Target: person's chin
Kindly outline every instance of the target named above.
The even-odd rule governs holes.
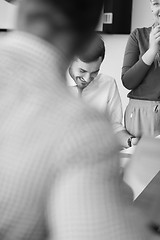
[[[83,89],[87,87],[87,84],[80,84],[80,88]]]
[[[81,81],[77,81],[77,84],[79,88],[83,88],[86,87],[86,84],[82,83]]]

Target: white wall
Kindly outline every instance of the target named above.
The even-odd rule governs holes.
[[[150,0],[133,0],[132,18],[132,30],[138,27],[147,27],[151,25],[153,20],[150,8]]]
[[[7,2],[3,0],[0,0],[0,28],[11,29],[15,27],[16,17],[17,11],[17,7],[14,5]]]
[[[128,37],[128,35],[102,35],[103,38],[105,42],[106,50],[106,56],[101,68],[101,72],[102,72],[115,78],[119,89],[122,101],[123,106],[124,110],[127,104],[128,100],[126,96],[128,92],[123,86],[121,80],[121,69],[123,61],[123,56],[126,44]]]

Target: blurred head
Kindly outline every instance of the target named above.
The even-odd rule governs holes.
[[[155,23],[156,23],[160,24],[160,0],[150,0],[151,8],[154,18]]]
[[[104,43],[100,36],[96,34],[93,34],[92,40],[86,43],[85,47],[80,51],[78,56],[73,62],[69,70],[71,76],[74,80],[80,89],[84,89],[89,83],[95,79],[99,72],[100,68],[101,65],[105,55],[105,48]]]
[[[99,18],[102,8],[103,4],[103,0],[40,0],[21,0],[19,6],[19,11],[17,23],[17,28],[22,31],[28,32],[32,34],[36,35],[48,41],[53,44],[67,55],[72,55],[79,49],[83,46],[84,41],[90,37],[90,33],[94,30],[98,22]]]

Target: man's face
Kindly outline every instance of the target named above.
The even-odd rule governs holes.
[[[77,85],[80,89],[83,89],[88,86],[89,83],[95,79],[99,72],[102,61],[102,57],[100,57],[100,58],[93,62],[87,63],[83,62],[79,59],[73,62],[71,69],[71,73],[72,77]]]

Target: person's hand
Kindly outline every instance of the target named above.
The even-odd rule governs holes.
[[[153,26],[149,37],[149,48],[142,57],[143,62],[147,65],[150,66],[151,66],[153,62],[155,59],[156,55],[160,49],[160,25],[158,25],[153,28]]]
[[[123,131],[118,131],[120,132],[116,133],[116,135],[120,144],[122,148],[122,149],[131,147],[132,146],[137,144],[139,140],[140,139],[133,136],[125,130],[121,130]]]
[[[149,49],[153,51],[155,53],[157,53],[159,51],[160,47],[159,42],[160,44],[160,25],[158,25],[154,28],[152,28],[149,39]]]
[[[132,146],[137,144],[139,140],[140,139],[133,136],[131,136],[129,137],[127,143],[128,141],[128,147],[132,147]]]

